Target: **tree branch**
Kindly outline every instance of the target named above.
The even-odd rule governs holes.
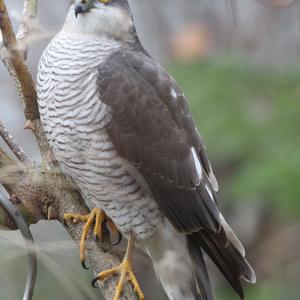
[[[0,149],[0,167],[1,171],[0,176],[0,184],[2,184],[7,191],[11,194],[13,189],[16,187],[18,177],[15,177],[14,173],[17,173],[20,169],[17,165],[17,163],[10,158],[4,151]]]
[[[18,169],[18,164],[13,163],[4,152],[0,150],[0,159],[1,175],[4,164],[8,172],[9,176],[0,177],[0,182],[3,181],[10,193],[20,199],[27,210],[34,215],[35,221],[47,217],[49,209],[56,211],[57,219],[63,223],[63,216],[64,212],[70,212],[86,214],[89,212],[80,195],[70,184],[55,166],[47,163],[38,170],[24,166]],[[49,151],[49,146],[43,130],[39,116],[35,86],[18,46],[4,0],[0,0],[0,29],[2,33],[3,43],[0,47],[0,55],[12,78],[23,101],[25,109],[25,116],[28,121],[26,128],[31,129],[35,136],[42,156],[46,161]],[[102,270],[112,267],[120,263],[120,259],[115,255],[109,252],[104,253],[99,244],[91,241],[87,250],[87,261],[95,274]],[[117,278],[111,278],[99,284],[105,299],[109,300],[113,298],[117,282]],[[25,0],[24,11],[25,18],[35,16],[37,5],[37,0]],[[71,224],[65,227],[70,235],[78,245],[81,238],[81,226]],[[128,285],[124,291],[122,299],[136,299],[133,289]],[[23,39],[28,32],[25,21],[23,29],[21,24],[20,35]]]
[[[17,143],[17,142],[13,137],[8,131],[5,127],[3,123],[0,120],[0,135],[5,142],[18,159],[20,162],[31,164],[31,161],[27,156],[23,150]]]
[[[15,83],[16,83],[18,92],[23,100],[25,107],[25,113],[26,119],[30,120],[34,120],[39,118],[39,112],[37,102],[37,97],[34,83],[31,75],[26,64],[25,64],[21,54],[18,50],[16,37],[13,29],[11,21],[8,14],[6,6],[3,0],[0,0],[0,29],[2,33],[3,44],[2,49],[2,59],[7,67],[9,67],[10,73],[13,77]]]
[[[21,200],[25,208],[21,210],[27,214],[26,218],[29,223],[34,223],[38,220],[47,218],[49,208],[55,211],[57,216],[56,219],[64,224],[63,216],[65,212],[84,214],[88,214],[89,210],[84,203],[79,193],[71,186],[69,181],[54,168],[49,172],[47,166],[42,166],[39,170],[29,169],[24,173],[24,169],[20,170],[15,167],[13,174],[14,178],[14,182],[10,187],[11,193]],[[120,264],[120,258],[111,252],[104,253],[101,247],[101,243],[91,242],[87,243],[88,247],[86,253],[88,262],[95,274],[102,270],[108,269]],[[110,278],[104,283],[99,283],[103,294],[107,300],[113,299],[117,282],[117,278]],[[82,230],[81,226],[70,223],[70,226],[66,228],[70,235],[77,244],[80,242]],[[127,286],[122,297],[123,300],[136,299],[135,295],[131,287]],[[5,158],[5,163],[12,160]],[[88,240],[93,240],[91,234]],[[1,166],[1,154],[0,156],[0,168]]]
[[[37,13],[38,0],[24,0],[24,4],[22,16],[22,20],[18,30],[17,36],[18,42],[21,47],[18,48],[26,59],[27,55],[29,45],[28,42],[28,37],[30,34],[31,26],[34,21],[36,17]]]

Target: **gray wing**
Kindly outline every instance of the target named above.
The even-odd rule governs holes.
[[[149,57],[139,52],[128,51],[113,53],[99,69],[99,84],[101,100],[112,109],[112,119],[107,129],[119,154],[133,164],[140,172],[149,185],[157,202],[161,209],[178,231],[187,233],[191,233],[203,229],[208,229],[218,233],[220,229],[220,220],[219,209],[215,193],[217,189],[217,184],[199,134],[194,123],[186,100],[176,83],[164,70]]]

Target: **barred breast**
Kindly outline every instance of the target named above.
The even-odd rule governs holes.
[[[49,45],[42,56],[39,64],[37,80],[37,90],[41,117],[47,137],[55,155],[65,173],[71,177],[80,190],[87,204],[91,209],[95,207],[102,208],[124,234],[134,233],[138,239],[149,239],[154,235],[162,217],[161,213],[137,170],[119,156],[105,128],[110,122],[111,113],[110,108],[103,104],[97,86],[98,68],[112,52],[118,49],[119,45],[116,41],[80,36],[69,36],[59,33]]]

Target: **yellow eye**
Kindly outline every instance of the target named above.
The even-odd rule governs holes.
[[[113,0],[97,0],[101,3],[107,4],[111,2]]]

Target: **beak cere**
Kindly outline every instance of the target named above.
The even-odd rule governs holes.
[[[81,14],[84,10],[81,4],[77,4],[75,7],[75,15],[77,19],[78,14]]]

